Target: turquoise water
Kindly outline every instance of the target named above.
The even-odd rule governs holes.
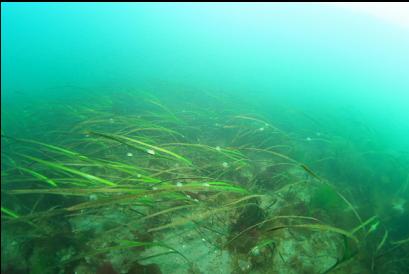
[[[44,270],[44,253],[58,252],[71,258],[102,247],[95,243],[85,247],[78,244],[84,239],[75,234],[73,221],[65,214],[57,215],[54,226],[48,223],[43,230],[57,231],[62,223],[71,223],[64,238],[67,244],[57,249],[47,247],[37,238],[59,241],[54,232],[23,237],[31,223],[14,220],[33,213],[66,208],[83,201],[82,196],[48,195],[46,188],[93,188],[82,181],[107,182],[90,178],[88,174],[128,185],[136,170],[109,170],[113,166],[95,159],[101,159],[135,165],[147,176],[178,185],[174,173],[166,173],[172,161],[193,162],[192,166],[178,177],[200,177],[200,182],[221,180],[243,188],[255,195],[269,193],[269,197],[284,186],[307,178],[317,185],[307,190],[308,210],[295,207],[286,212],[283,205],[271,212],[264,199],[258,201],[264,213],[245,209],[226,229],[234,235],[257,221],[241,222],[253,215],[259,221],[277,214],[310,216],[324,219],[324,223],[350,231],[369,218],[367,235],[360,235],[361,250],[367,251],[348,269],[342,265],[332,273],[351,273],[351,269],[363,273],[404,273],[407,269],[409,211],[409,80],[409,29],[368,15],[328,5],[295,3],[160,3],[100,3],[1,3],[2,174],[2,231],[13,229],[13,225],[24,225],[17,239],[2,237],[2,253],[11,258],[2,263],[2,273],[56,273],[87,272],[79,267],[102,271],[104,260],[112,263],[117,272],[133,273],[115,254],[78,263],[79,258],[64,269],[60,261],[53,261],[55,268]],[[221,273],[301,273],[323,273],[307,264],[296,264],[296,270],[282,266],[273,271],[267,260],[250,258],[246,255],[270,233],[263,229],[257,241],[248,241],[248,246],[237,246],[220,265]],[[325,180],[347,199],[363,220],[357,223],[349,219],[351,212],[331,189],[318,187]],[[138,235],[133,239],[123,236],[124,240],[158,241],[172,232],[162,235]],[[159,161],[130,160],[142,150],[152,156],[163,154]],[[164,273],[172,273],[165,255],[152,262]],[[189,270],[210,274],[210,257]],[[270,170],[273,164],[295,164],[304,168]],[[16,195],[15,189],[38,189],[44,192],[40,194]],[[80,153],[95,160],[86,161],[49,145]],[[37,249],[12,249],[12,242],[42,247]],[[220,147],[229,150],[225,159],[207,153],[220,151]],[[150,208],[150,214],[182,205],[177,203],[167,207]],[[83,175],[56,167],[55,163],[87,173]],[[264,149],[274,149],[270,156],[252,154]],[[210,200],[190,191],[213,207],[219,200]],[[31,220],[37,230],[47,219]],[[298,198],[287,199],[288,206],[300,205]],[[184,244],[163,241],[176,250]],[[204,145],[214,148],[199,152],[197,145]],[[85,144],[90,136],[99,142]],[[67,178],[81,180],[72,186]],[[183,143],[184,147],[171,147],[171,143]],[[140,128],[150,128],[152,132],[144,134]],[[282,171],[285,179],[275,182]],[[222,162],[211,169],[206,165]],[[336,240],[320,239],[338,245]],[[83,213],[94,217],[96,211]],[[265,167],[262,161],[273,161]],[[97,231],[92,238],[102,237]],[[326,200],[319,196],[335,197]],[[185,178],[182,183],[193,183]],[[104,230],[102,225],[93,230]],[[136,138],[136,142],[124,138]]]
[[[396,145],[408,144],[403,137],[409,133],[404,113],[408,106],[408,83],[405,72],[409,70],[408,38],[407,29],[385,23],[369,16],[336,9],[335,7],[303,4],[208,4],[181,4],[171,3],[159,5],[147,4],[71,4],[4,4],[2,20],[2,68],[2,91],[13,91],[35,90],[43,94],[47,90],[67,85],[85,87],[124,88],[160,81],[170,81],[203,88],[229,90],[248,96],[270,97],[274,100],[289,101],[306,108],[335,107],[350,106],[368,115],[371,124],[393,135]]]

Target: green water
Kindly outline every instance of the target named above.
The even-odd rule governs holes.
[[[120,3],[62,3],[1,3],[1,69],[2,273],[407,273],[409,225],[409,80],[409,29],[368,15],[321,4],[247,3]]]

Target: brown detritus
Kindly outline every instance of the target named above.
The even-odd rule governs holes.
[[[258,204],[258,200],[255,199],[251,204],[249,200],[248,205],[240,209],[238,218],[233,223],[230,227],[230,239],[234,238],[237,234],[250,227],[256,224],[261,222],[265,219],[265,215],[264,211],[260,208]],[[251,248],[256,244],[260,236],[260,232],[255,228],[249,231],[246,236],[239,241],[234,241],[230,248],[237,252],[242,253],[248,253]]]
[[[97,268],[96,274],[119,274],[119,272],[118,272],[113,268],[112,264],[108,262],[104,262],[102,265]]]
[[[140,263],[135,263],[127,273],[128,274],[160,274],[162,273],[158,265],[154,264],[144,265],[138,264]]]

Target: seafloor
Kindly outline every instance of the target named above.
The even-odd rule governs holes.
[[[74,273],[78,274],[99,273],[284,273],[409,273],[409,205],[407,201],[409,189],[409,157],[407,153],[384,150],[375,132],[356,116],[354,123],[341,117],[308,113],[285,105],[216,92],[181,89],[150,91],[108,92],[82,91],[63,98],[32,99],[28,102],[18,98],[2,101],[1,205],[2,216],[1,231],[2,273]]]

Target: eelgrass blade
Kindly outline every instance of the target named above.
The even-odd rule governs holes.
[[[269,222],[281,219],[294,219],[307,220],[319,222],[321,221],[313,217],[305,216],[290,215],[288,216],[276,216],[272,217],[250,226],[240,232],[236,235],[224,245],[227,246],[234,241],[240,237],[245,233],[257,227],[259,227]]]
[[[392,242],[393,245],[399,245],[409,243],[409,237],[405,239]]]
[[[195,206],[196,205],[184,205],[175,207],[172,208],[168,208],[164,210],[157,212],[154,213],[146,216],[141,219],[140,221],[146,220],[151,218],[155,217],[172,212],[182,209],[191,208]]]
[[[1,212],[5,214],[10,217],[14,218],[18,218],[20,216],[17,213],[11,210],[4,207],[1,207]]]
[[[111,134],[95,132],[92,131],[88,133],[90,134],[106,138],[113,140],[138,149],[145,148],[145,150],[143,151],[150,153],[155,153],[155,151],[158,151],[171,156],[189,165],[193,164],[187,159],[175,153],[160,147],[149,144],[135,139],[120,135]],[[153,150],[153,152],[150,152],[146,149]]]
[[[373,216],[364,222],[359,225],[350,232],[353,234],[354,234],[358,231],[372,222],[377,218],[379,217],[376,215],[374,216]]]
[[[66,156],[71,157],[77,157],[81,159],[87,159],[87,157],[77,152],[74,152],[70,150],[53,145],[33,140],[26,139],[20,138],[16,138],[8,136],[2,135],[2,137],[3,137],[14,140],[18,142],[28,143],[40,145],[50,149],[56,152],[58,152]]]
[[[105,179],[83,172],[70,168],[60,164],[47,161],[34,157],[18,153],[15,153],[22,157],[26,158],[44,165],[54,169],[77,175],[86,179],[92,182],[95,182],[111,186],[116,186],[117,184]]]
[[[118,203],[126,203],[138,201],[139,198],[147,196],[156,195],[174,192],[189,191],[195,191],[199,192],[202,191],[209,192],[207,191],[233,192],[242,194],[246,194],[247,190],[224,183],[225,185],[217,185],[223,182],[210,182],[208,183],[191,183],[180,186],[166,185],[154,190],[147,190],[134,194],[121,195],[113,197],[106,198],[95,201],[91,201],[78,204],[67,208],[68,211],[75,211],[85,209],[94,208],[111,205]]]
[[[385,230],[383,237],[381,241],[378,245],[376,249],[376,252],[374,253],[378,253],[382,248],[385,243],[387,238],[388,238],[389,232],[388,234],[388,230]]]
[[[48,189],[20,189],[10,190],[5,193],[18,195],[23,194],[51,194],[58,195],[81,196],[88,196],[91,194],[100,193],[104,194],[117,193],[123,194],[128,193],[146,193],[142,190],[130,188],[54,188]]]
[[[34,177],[40,180],[45,182],[53,187],[57,187],[57,183],[51,179],[35,171],[22,167],[17,167],[17,169],[21,170],[27,173],[28,173]]]
[[[157,242],[144,242],[134,241],[124,240],[120,240],[118,241],[119,245],[117,245],[109,247],[96,250],[95,251],[84,254],[79,255],[69,259],[63,262],[65,264],[87,257],[93,256],[105,253],[116,250],[129,249],[129,248],[142,247],[160,247],[165,248],[172,251],[172,253],[175,253],[179,255],[185,259],[189,264],[190,262],[187,257],[182,254],[182,253],[171,247],[163,243]]]
[[[155,242],[145,243],[134,241],[125,240],[121,240],[120,242],[129,247],[134,247],[141,246],[141,244],[147,246],[156,246],[166,248],[166,249],[174,251],[174,252],[182,257],[189,263],[191,263],[189,259],[184,255],[180,252],[174,248],[168,245],[161,242]]]
[[[347,231],[333,226],[322,224],[299,224],[297,225],[285,225],[273,227],[268,229],[267,231],[273,231],[286,228],[305,228],[309,229],[314,230],[328,231],[343,235],[353,240],[357,245],[359,242],[358,238],[353,235],[353,233]]]

